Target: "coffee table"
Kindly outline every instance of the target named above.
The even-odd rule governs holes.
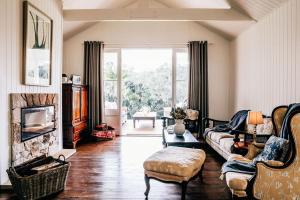
[[[200,142],[192,135],[190,131],[186,130],[182,137],[178,137],[175,133],[170,133],[166,130],[168,129],[163,129],[163,143],[166,147],[171,146],[183,147],[190,148],[195,148],[199,149],[200,147]]]
[[[135,129],[136,125],[136,120],[140,121],[141,120],[149,120],[153,121],[153,128],[155,128],[156,112],[151,112],[147,113],[141,112],[136,112],[133,116],[133,125]]]

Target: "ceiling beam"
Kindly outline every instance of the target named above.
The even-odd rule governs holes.
[[[233,9],[200,9],[192,8],[194,9],[176,8],[150,8],[126,9],[122,8],[120,9],[86,9],[68,10],[64,10],[63,14],[65,21],[128,21],[132,20],[139,21],[147,20],[160,21],[201,21],[208,20],[231,21],[249,21],[254,20],[248,16],[242,14]]]
[[[149,0],[140,0],[136,1],[138,2],[138,7],[141,8],[149,8]]]

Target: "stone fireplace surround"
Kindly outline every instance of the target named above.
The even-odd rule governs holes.
[[[58,94],[42,93],[15,93],[11,95],[11,135],[12,133],[11,142],[11,154],[12,152],[11,161],[13,166],[18,165],[22,163],[37,157],[45,154],[49,155],[53,154],[59,150],[58,117]],[[42,135],[24,142],[21,142],[21,108],[39,106],[47,106],[49,105],[53,105],[55,109],[55,128],[57,129],[52,132]]]

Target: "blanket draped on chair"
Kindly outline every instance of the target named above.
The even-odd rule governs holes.
[[[240,130],[240,131],[244,130],[247,117],[247,115],[249,110],[240,110],[242,111],[238,111],[231,119],[229,123],[215,126],[215,127],[208,129],[205,131],[204,131],[203,135],[205,138],[210,131],[219,132],[229,132],[229,133],[233,130]]]
[[[285,119],[284,117],[284,119],[281,130],[280,131],[279,136],[282,138],[289,140],[289,137],[292,135],[289,128],[288,127],[288,118],[287,116],[290,116],[293,112],[300,111],[300,103],[296,103],[294,104],[290,104],[287,111]]]

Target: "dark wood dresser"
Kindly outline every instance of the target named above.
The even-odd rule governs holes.
[[[76,148],[76,143],[82,139],[87,133],[87,129],[88,107],[88,93],[87,86],[81,85],[63,84],[62,89],[62,94],[63,128],[63,148]]]

